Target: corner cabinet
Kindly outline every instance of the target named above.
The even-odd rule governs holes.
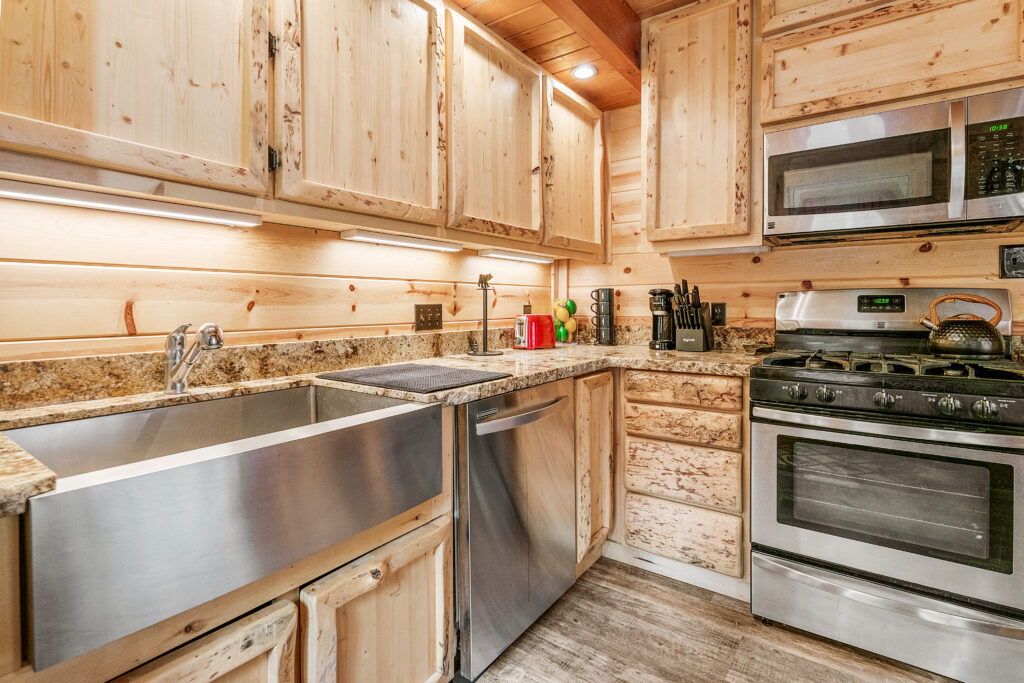
[[[745,235],[749,232],[750,172],[751,12],[749,0],[704,0],[650,20],[645,26],[642,93],[642,189],[641,219],[649,241],[660,241]]]
[[[1024,77],[1024,3],[1020,0],[903,0],[845,18],[766,39],[762,45],[761,121],[773,123],[960,88]]]
[[[300,599],[303,615],[303,680],[307,683],[333,683],[371,681],[383,683],[442,683],[452,679],[455,643],[453,607],[452,524],[449,516],[443,516],[379,548],[302,589]]]
[[[614,428],[614,382],[611,370],[575,379],[576,451],[577,577],[599,557],[611,525],[613,492]]]
[[[543,126],[543,79],[541,69],[485,29],[478,27],[460,14],[449,11],[450,92],[449,115],[451,139],[448,227],[539,244],[543,236],[541,156],[541,142]]]
[[[544,241],[546,245],[596,252],[602,250],[604,239],[603,125],[600,111],[551,77],[544,78],[545,90],[545,124],[543,160],[544,196]]]
[[[268,126],[268,0],[182,0],[152,3],[123,0],[85,0],[78,2],[5,2],[0,18],[0,147],[88,164],[256,195],[266,195],[270,188],[267,160]]]
[[[275,117],[281,164],[276,176],[276,197],[294,201],[424,223],[442,224],[446,206],[445,48],[444,9],[432,0],[383,0],[372,2],[320,2],[296,0],[275,5],[279,36],[275,72]]]

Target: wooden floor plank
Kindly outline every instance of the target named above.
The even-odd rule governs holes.
[[[750,614],[748,604],[608,559],[603,557],[478,679],[478,683],[663,682],[726,681],[730,683],[779,682],[861,683],[887,681],[944,681],[948,679],[792,629],[764,626]]]

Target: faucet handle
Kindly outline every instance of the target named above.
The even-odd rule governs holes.
[[[174,351],[181,351],[184,347],[186,334],[191,326],[191,323],[184,323],[177,328],[167,336],[166,346],[169,352]]]
[[[184,336],[192,326],[192,323],[186,322],[179,326],[174,331],[170,333],[173,336]]]

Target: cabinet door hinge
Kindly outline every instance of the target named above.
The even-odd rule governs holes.
[[[273,146],[268,146],[268,171],[271,172],[275,171],[280,165],[278,152]]]
[[[277,38],[275,34],[268,32],[268,52],[271,59],[275,57],[278,51],[277,42]]]

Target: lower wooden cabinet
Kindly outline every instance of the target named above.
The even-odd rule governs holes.
[[[303,679],[308,683],[360,682],[391,683],[433,683],[447,681],[453,677],[454,637],[452,545],[452,524],[449,516],[443,516],[405,535],[338,569],[299,591],[303,620]]]
[[[652,494],[682,502],[695,503],[729,512],[740,512],[742,501],[742,452],[628,436],[625,441],[624,485],[628,490]]]
[[[293,602],[284,599],[209,634],[186,646],[157,659],[116,679],[116,683],[169,683],[183,681],[231,683],[290,683],[296,680],[296,667],[295,646],[298,617],[298,610]]]
[[[624,408],[624,420],[626,431],[632,434],[646,435],[664,439],[729,448],[739,448],[742,443],[742,418],[741,414],[696,410],[662,405],[638,404],[627,401]]]
[[[586,570],[599,556],[601,546],[608,536],[611,520],[613,488],[614,426],[614,381],[610,370],[575,379],[576,488],[577,576]]]

